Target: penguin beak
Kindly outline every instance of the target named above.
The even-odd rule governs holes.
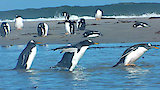
[[[98,43],[93,43],[96,44],[100,44]]]
[[[154,47],[156,49],[160,49],[158,47]]]
[[[154,46],[152,46],[152,48],[159,49],[158,47]]]
[[[36,42],[36,44],[43,44],[40,42]]]

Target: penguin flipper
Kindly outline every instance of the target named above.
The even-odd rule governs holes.
[[[74,52],[70,53],[71,52],[68,52],[64,53],[64,54],[61,60],[61,61],[58,62],[56,66],[53,67],[55,67],[68,68],[69,70],[72,65],[72,61],[74,54]]]
[[[54,49],[54,51],[57,50],[62,50],[61,53],[66,52],[76,52],[77,50],[77,48],[70,46],[66,46],[62,47]]]
[[[25,54],[22,52],[19,57],[18,60],[17,64],[15,69],[26,69],[27,65],[28,64],[26,64],[28,59],[27,54],[28,54],[30,53]]]

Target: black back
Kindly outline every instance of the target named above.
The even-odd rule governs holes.
[[[41,36],[45,34],[46,33],[45,28],[45,27],[44,23],[39,23],[37,29],[38,32],[38,36]],[[42,30],[43,30],[43,31],[42,32]],[[44,32],[44,33],[43,34],[43,32]]]
[[[85,30],[86,22],[85,24],[85,19],[83,18],[82,17],[78,23],[78,29],[81,30]]]
[[[9,27],[7,26],[7,22],[3,22],[1,25],[0,32],[2,37],[4,37],[8,35],[9,33]]]
[[[89,30],[83,33],[84,38],[85,37],[89,37],[87,36],[94,34],[103,35],[98,31],[93,31]]]
[[[70,53],[71,52],[68,52],[64,53],[64,54],[60,62],[57,62],[59,63],[55,66],[65,68],[71,69],[70,68],[72,65],[72,59],[74,55],[74,52]]]
[[[17,64],[15,68],[16,69],[26,69],[27,65],[26,63],[27,63],[29,56],[31,52],[31,49],[35,47],[36,45],[34,41],[33,44],[30,40],[27,45],[24,50],[23,50],[19,56]]]
[[[71,34],[75,34],[75,27],[73,22],[70,22],[70,30]]]

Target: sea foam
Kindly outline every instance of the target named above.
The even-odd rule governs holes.
[[[140,16],[136,15],[126,16],[124,15],[116,16],[112,15],[114,16],[103,16],[103,18],[143,18],[156,17],[160,17],[160,14],[154,13],[145,13],[147,14],[138,15]],[[62,16],[54,16],[54,18],[43,18],[29,19],[25,19],[22,21],[51,21],[60,20],[64,20],[66,19]],[[87,16],[85,16],[79,17],[75,15],[71,15],[70,18],[70,20],[77,20],[81,18],[88,19],[95,19],[95,17]],[[10,20],[6,19],[7,20],[0,20],[0,22],[13,22],[16,20],[14,19]]]

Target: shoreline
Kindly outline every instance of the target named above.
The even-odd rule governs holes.
[[[159,22],[160,24],[160,19],[158,18],[151,19],[147,18],[137,18],[133,19],[129,18],[125,18],[121,19],[104,19],[97,21],[93,19],[87,20],[86,21],[86,30],[95,30],[100,32],[104,35],[103,36],[91,39],[94,41],[100,43],[129,43],[148,42],[159,42],[160,36],[160,27]],[[63,33],[65,33],[64,24],[57,24],[63,20],[56,20],[54,21],[25,21],[24,24],[24,28],[21,30],[16,30],[14,26],[14,22],[9,22],[9,23],[11,27],[11,33],[6,37],[0,37],[0,45],[23,45],[27,44],[29,40],[34,39],[35,41],[39,41],[43,43],[44,44],[59,44],[76,43],[89,38],[84,38],[82,34],[86,31],[74,31],[77,33],[74,35],[69,35],[67,36]],[[47,37],[39,37],[37,34],[37,27],[40,22],[44,22],[48,24],[49,26],[49,32]],[[152,27],[144,28],[134,28],[132,27],[135,22],[135,21],[139,21],[147,23]]]

